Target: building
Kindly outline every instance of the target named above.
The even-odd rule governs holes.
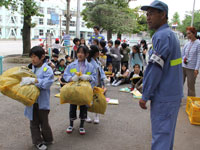
[[[64,31],[65,33],[66,25],[66,19],[64,16],[66,12],[66,0],[57,0],[56,3],[52,0],[35,0],[38,4],[39,8],[39,12],[44,15],[43,17],[37,16],[32,17],[32,23],[35,23],[36,25],[35,27],[31,29],[31,39],[45,38],[46,33],[50,32],[53,38],[57,38],[61,36]],[[24,10],[21,7],[17,8],[17,11],[14,11],[15,8],[10,8],[9,10],[3,7],[0,7],[0,39],[22,39],[21,30],[23,27],[23,15],[20,13]],[[76,0],[71,2],[71,7],[70,9],[71,13],[70,30],[70,34],[71,38],[74,38],[76,34],[76,6],[75,4]],[[81,37],[87,39],[92,35],[93,29],[89,29],[85,26],[85,22],[84,22],[81,17],[80,22],[81,20],[80,27],[80,33]],[[57,18],[56,24],[53,24],[53,16],[54,14],[54,19]],[[91,1],[93,0],[81,0],[81,4],[85,2]],[[84,8],[82,7],[81,11]]]

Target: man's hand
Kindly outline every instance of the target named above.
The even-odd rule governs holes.
[[[141,99],[140,98],[139,104],[142,109],[147,109],[146,105],[146,101],[145,101]]]
[[[198,73],[198,70],[195,70],[194,72],[194,76],[197,77]]]

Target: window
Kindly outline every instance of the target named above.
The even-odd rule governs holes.
[[[70,36],[75,36],[75,31],[70,31],[69,34],[70,32]]]
[[[75,24],[76,26],[75,21],[70,21],[70,26],[75,26]]]
[[[63,20],[62,22],[62,26],[66,26],[66,20]]]
[[[63,17],[64,15],[65,17],[66,11],[67,10],[62,10]]]
[[[0,27],[0,35],[2,35],[2,29]]]
[[[39,18],[39,25],[43,25],[44,23],[44,22],[43,18]]]
[[[44,12],[44,8],[43,7],[39,7],[39,12],[43,14]]]
[[[11,36],[16,36],[17,34],[17,30],[15,29],[11,29]]]
[[[81,27],[85,28],[83,27],[85,27],[85,22],[81,22]]]
[[[21,12],[24,12],[24,8],[22,7],[20,8]]]
[[[24,17],[23,18],[22,16],[20,21],[22,25],[24,22]]]
[[[50,30],[47,30],[47,33],[50,33]]]
[[[44,34],[43,30],[39,30],[39,36],[43,36]]]
[[[0,22],[2,22],[2,16],[0,14]]]
[[[52,25],[51,19],[47,19],[47,25]]]
[[[55,13],[55,9],[53,8],[47,8],[47,14]]]
[[[17,17],[16,16],[12,16],[11,19],[11,23],[17,23]]]

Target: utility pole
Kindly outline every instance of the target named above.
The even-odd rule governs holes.
[[[69,33],[70,19],[71,19],[70,10],[70,1],[72,0],[66,0],[67,4],[67,8],[65,18],[66,16],[66,34],[70,34]]]
[[[193,26],[194,21],[194,17],[195,5],[195,0],[194,0],[193,7],[192,18],[191,22],[191,26]]]
[[[77,0],[77,10],[76,23],[76,37],[79,38],[80,38],[80,0]]]
[[[62,41],[62,15],[58,16],[60,17],[60,41]]]

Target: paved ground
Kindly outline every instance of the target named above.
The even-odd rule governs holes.
[[[86,123],[85,126],[87,134],[83,136],[79,135],[78,130],[79,120],[75,121],[75,129],[73,133],[69,135],[64,132],[67,127],[69,122],[68,114],[69,110],[69,105],[67,104],[59,105],[59,99],[54,97],[55,94],[59,92],[59,88],[55,83],[51,89],[51,110],[49,118],[51,127],[52,127],[55,142],[56,143],[49,147],[49,150],[81,150],[109,150],[113,149],[118,150],[150,150],[151,138],[150,113],[148,103],[148,110],[145,111],[140,109],[138,105],[138,100],[132,98],[131,94],[118,92],[120,88],[129,85],[125,85],[118,87],[108,87],[107,97],[119,99],[120,105],[108,105],[107,111],[105,115],[101,116],[99,125],[90,124]],[[0,121],[1,119],[0,128],[0,150],[30,150],[35,149],[32,145],[29,126],[29,120],[25,118],[23,114],[24,108],[22,104],[0,94]],[[199,150],[200,144],[199,140],[200,136],[200,126],[190,125],[188,118],[185,112],[186,101],[183,100],[178,117],[175,140],[174,150]],[[9,64],[7,63],[3,65],[5,70],[11,67],[23,64]],[[200,96],[199,89],[200,91],[200,83],[198,77],[196,88],[197,86],[197,95]],[[91,112],[89,115],[92,116]]]

